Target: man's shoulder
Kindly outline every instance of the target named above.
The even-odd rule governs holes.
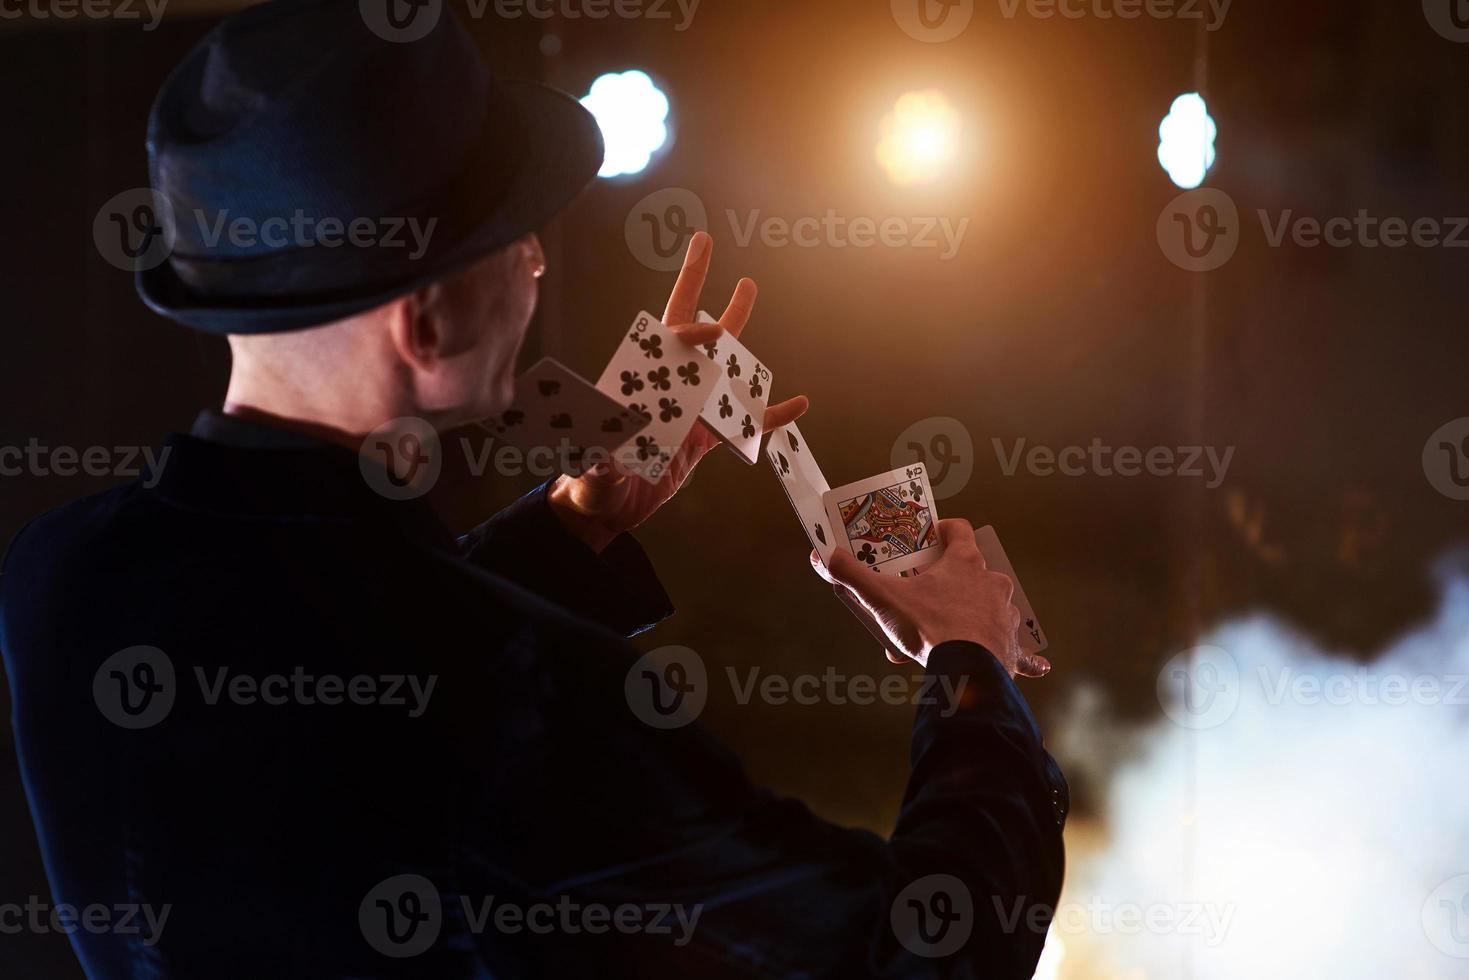
[[[0,560],[0,588],[4,588],[6,580],[17,578],[34,579],[48,570],[64,568],[76,553],[101,540],[118,527],[119,521],[137,502],[138,484],[124,485],[74,500],[50,509],[24,523],[11,537]]]

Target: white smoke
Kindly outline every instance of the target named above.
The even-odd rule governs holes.
[[[1469,830],[1469,576],[1444,574],[1438,613],[1364,666],[1329,652],[1272,618],[1258,617],[1223,625],[1206,638],[1212,649],[1171,663],[1159,681],[1169,718],[1140,731],[1069,729],[1058,744],[1122,740],[1132,755],[1116,765],[1107,788],[1103,838],[1075,863],[1053,935],[1068,953],[1059,975],[1067,980],[1122,977],[1156,980],[1239,980],[1280,977],[1295,980],[1436,980],[1469,976],[1469,876]]]

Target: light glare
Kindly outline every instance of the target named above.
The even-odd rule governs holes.
[[[1159,126],[1158,160],[1177,187],[1189,190],[1200,186],[1216,158],[1215,144],[1217,129],[1215,122],[1209,114],[1204,100],[1198,92],[1192,92],[1180,96],[1172,103],[1170,111]]]
[[[933,181],[947,171],[956,153],[961,124],[958,113],[939,90],[924,90],[906,93],[897,100],[893,110],[882,119],[880,139],[876,148],[876,159],[896,185],[905,186]]]
[[[649,165],[653,154],[666,144],[668,136],[667,120],[670,108],[668,99],[644,71],[630,70],[620,73],[608,73],[597,78],[580,102],[596,118],[604,139],[606,156],[597,176],[607,178],[640,173]]]

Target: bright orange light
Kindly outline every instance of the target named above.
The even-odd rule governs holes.
[[[955,157],[961,125],[958,114],[941,91],[931,89],[906,93],[898,99],[894,108],[881,122],[881,136],[876,148],[876,159],[896,185],[905,186],[932,181],[945,173]]]

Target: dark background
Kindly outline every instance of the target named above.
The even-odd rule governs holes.
[[[974,479],[940,511],[996,525],[1050,635],[1054,676],[1024,688],[1043,723],[1057,720],[1079,684],[1099,685],[1127,718],[1158,715],[1153,679],[1160,665],[1229,613],[1268,608],[1332,647],[1363,656],[1432,610],[1431,564],[1469,531],[1465,507],[1435,492],[1419,465],[1424,441],[1440,424],[1469,412],[1469,339],[1460,305],[1469,250],[1268,247],[1253,212],[1446,218],[1467,213],[1469,49],[1434,34],[1416,3],[1239,0],[1204,45],[1193,22],[1007,18],[985,1],[960,39],[932,46],[909,39],[879,0],[704,0],[686,32],[669,21],[469,21],[501,73],[542,78],[579,95],[600,72],[645,67],[671,96],[677,140],[642,176],[595,185],[546,234],[552,266],[527,356],[551,352],[593,378],[638,309],[661,311],[673,278],[641,266],[624,240],[623,223],[635,202],[663,186],[693,189],[707,205],[717,246],[706,306],[717,313],[740,275],[757,279],[762,296],[746,342],[774,367],[776,398],[808,393],[813,407],[801,424],[834,486],[886,468],[894,438],[913,421],[957,416],[976,443]],[[7,203],[0,255],[7,319],[0,373],[0,445],[153,445],[223,397],[228,348],[151,315],[91,242],[92,216],[113,193],[147,184],[143,139],[147,108],[166,72],[214,21],[185,11],[145,34],[137,25],[7,23],[0,30],[0,184]],[[769,470],[717,452],[684,492],[640,533],[680,611],[643,643],[691,645],[711,668],[886,673],[880,651],[807,567],[805,543]],[[836,820],[890,829],[906,775],[908,707],[740,705],[719,682],[703,719],[735,747],[755,776]],[[1157,126],[1175,96],[1200,85],[1220,126],[1220,158],[1208,182],[1232,195],[1245,221],[1240,253],[1222,269],[1199,276],[1172,266],[1154,240],[1157,215],[1178,192],[1156,162]],[[794,218],[831,208],[848,217],[931,214],[971,218],[959,257],[946,263],[933,250],[736,247],[724,210]],[[1223,487],[1177,478],[1002,475],[990,439],[1058,447],[1099,439],[1110,445],[1237,447]],[[891,187],[872,158],[879,119],[904,90],[940,87],[965,117],[967,158],[954,177],[922,191]],[[0,902],[48,893],[11,750],[0,753]],[[32,515],[113,481],[0,476],[0,541]],[[62,937],[0,936],[0,974],[68,977],[78,973]],[[509,500],[532,482],[448,475],[438,501],[456,520]],[[1096,788],[1076,778],[1078,812],[1084,819]],[[544,34],[561,40],[557,55],[542,54]]]

